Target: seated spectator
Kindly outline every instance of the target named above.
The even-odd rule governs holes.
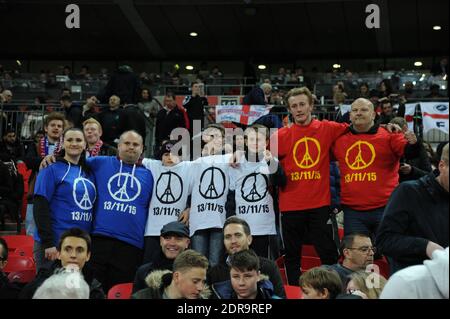
[[[208,259],[196,251],[191,250],[187,250],[176,257],[173,266],[173,272],[168,270],[164,271],[158,270],[153,272],[147,276],[146,281],[148,288],[136,292],[131,299],[209,299],[210,292],[205,285],[206,279],[206,273],[208,266]]]
[[[444,98],[444,96],[440,94],[439,89],[440,91],[440,86],[437,84],[432,84],[430,87],[430,92],[429,94],[425,96],[425,98],[434,99],[439,99]]]
[[[338,263],[330,266],[329,267],[337,272],[339,275],[343,284],[343,288],[345,289],[350,275],[357,271],[364,271],[368,265],[373,264],[375,249],[372,245],[371,239],[366,234],[354,233],[344,237],[341,242],[340,251],[341,255],[343,258],[342,264]]]
[[[333,270],[326,267],[316,267],[309,270],[302,274],[299,280],[299,285],[302,291],[303,295],[303,299],[335,299],[341,293],[342,289],[342,283],[337,272]]]
[[[208,284],[212,285],[216,283],[225,281],[230,279],[230,267],[227,261],[233,254],[244,250],[248,250],[252,242],[252,238],[250,228],[247,222],[234,216],[230,216],[225,222],[223,228],[224,244],[227,255],[226,260],[208,270]],[[261,273],[266,274],[273,285],[275,295],[284,298],[286,297],[280,272],[275,262],[263,257],[258,257],[259,259],[260,269]]]
[[[359,85],[359,88],[358,97],[360,97],[368,99],[370,98],[370,92],[368,84],[364,82]]]
[[[17,299],[20,291],[20,287],[10,282],[3,270],[6,266],[8,262],[8,246],[5,240],[0,237],[0,299]]]
[[[51,276],[43,282],[41,286],[37,290],[32,299],[89,299],[89,286],[84,279],[81,273],[77,271],[70,271],[64,270]]]
[[[381,98],[385,97],[389,97],[392,93],[393,91],[391,81],[388,79],[384,79],[379,83],[378,87],[379,95]]]
[[[265,105],[269,103],[269,99],[272,91],[272,87],[273,86],[268,83],[262,83],[261,86],[253,88],[243,99],[243,104],[246,105]]]
[[[21,143],[17,137],[16,132],[12,129],[8,129],[3,136],[3,138],[1,142],[0,143],[0,152],[15,161],[19,158],[23,157],[25,152],[23,144]]]
[[[389,98],[383,98],[379,100],[379,104],[381,111],[380,115],[377,121],[377,124],[388,124],[396,115],[393,107],[391,102]]]
[[[11,91],[9,90],[3,90],[0,94],[0,103],[7,104],[8,104],[12,102],[13,95]]]
[[[138,268],[134,281],[133,288],[133,293],[148,287],[145,282],[146,277],[152,272],[156,270],[172,270],[174,261],[176,257],[188,248],[190,242],[189,235],[189,231],[187,226],[180,222],[172,222],[167,224],[161,229],[160,244],[161,248],[157,258],[153,261],[145,264]]]
[[[419,265],[408,267],[399,271],[389,278],[381,294],[380,299],[449,299],[449,247],[444,250],[437,249],[433,252],[431,260],[424,261],[423,265]]]
[[[88,267],[84,267],[91,257],[91,238],[87,232],[77,228],[71,228],[62,234],[57,249],[58,250],[57,257],[58,260],[54,262],[47,268],[41,268],[35,279],[24,287],[20,294],[20,299],[31,299],[41,285],[56,272],[60,271],[61,268],[70,271],[76,271],[82,273],[89,287],[89,299],[104,299],[105,295],[102,289],[100,282],[93,277],[91,272]]]
[[[96,117],[99,113],[99,109],[98,105],[99,101],[98,100],[95,96],[91,96],[86,100],[86,104],[83,105],[83,107],[82,116],[84,120],[91,118],[96,118]]]
[[[255,252],[251,250],[243,250],[232,255],[229,260],[230,272],[230,280],[214,284],[213,289],[215,296],[219,299],[280,299],[275,295],[274,295],[272,283],[260,271],[259,259]]]
[[[352,274],[349,281],[347,285],[347,293],[359,295],[362,299],[379,299],[382,291],[386,283],[386,279],[382,276],[374,272],[359,271]]]

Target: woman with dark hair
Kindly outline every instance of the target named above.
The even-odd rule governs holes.
[[[83,132],[77,128],[70,128],[63,133],[64,142],[62,151],[57,155],[55,164],[41,170],[38,175],[34,192],[34,217],[38,231],[34,234],[35,240],[34,255],[38,269],[57,258],[57,251],[56,247],[61,234],[66,230],[73,227],[79,228],[89,233],[91,229],[93,208],[96,197],[96,189],[93,176],[86,165],[85,158],[86,141]]]
[[[379,84],[379,88],[380,98],[386,97],[390,97],[393,91],[391,81],[388,79],[383,79]]]

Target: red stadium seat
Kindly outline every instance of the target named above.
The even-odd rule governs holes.
[[[27,283],[33,281],[36,275],[36,271],[33,269],[28,269],[30,270],[13,271],[9,273],[8,278],[10,282]]]
[[[279,269],[280,273],[283,283],[283,284],[287,284],[287,278],[285,269],[284,264],[284,255],[276,259],[276,261],[275,261]]]
[[[338,228],[338,232],[339,240],[341,241],[344,236],[344,229],[342,228]]]
[[[374,264],[378,266],[380,271],[380,275],[381,275],[387,279],[389,279],[390,275],[390,267],[385,257],[384,256],[380,259],[374,260]]]
[[[133,283],[122,283],[124,284],[119,284],[112,287],[108,292],[107,299],[130,299],[132,292]]]
[[[288,284],[287,277],[286,273],[285,268],[279,268],[280,273],[282,280],[283,284],[287,285]]]
[[[32,258],[31,257],[23,256],[11,255],[8,257],[8,261],[4,270],[5,273],[8,273],[17,271],[32,270],[36,273],[36,267],[34,262]]]
[[[315,248],[313,245],[303,245],[302,248],[302,256],[308,256],[315,257],[319,257]]]
[[[7,235],[2,238],[7,242],[9,251],[13,252],[19,247],[29,246],[33,247],[34,245],[34,240],[32,236],[22,235]]]
[[[286,294],[286,299],[302,299],[302,292],[300,287],[296,286],[284,285],[284,287]]]
[[[301,270],[304,272],[312,268],[316,267],[321,266],[321,262],[320,258],[316,257],[304,256],[302,257],[301,266]]]
[[[17,247],[12,254],[19,256],[25,256],[29,257],[34,258],[33,251],[33,246],[19,246],[21,247]]]

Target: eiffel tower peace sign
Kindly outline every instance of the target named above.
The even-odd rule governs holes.
[[[92,209],[96,198],[96,188],[94,184],[89,180],[81,177],[77,177],[74,181],[72,192],[73,197],[74,201],[79,208],[83,210],[88,210]],[[93,198],[90,197],[89,190],[93,194]]]
[[[245,177],[242,184],[241,189],[241,195],[243,199],[247,202],[256,202],[260,201],[266,197],[268,190],[268,179],[265,175],[258,173],[253,173]],[[258,193],[258,182],[260,183],[262,182],[264,186],[259,190],[264,189],[263,193]]]
[[[216,167],[210,167],[203,172],[200,179],[199,192],[203,198],[211,200],[220,198],[225,192],[226,180],[224,172],[220,168]]]
[[[366,168],[370,166],[374,161],[376,157],[376,153],[374,147],[371,143],[364,141],[356,141],[346,152],[345,161],[349,168],[353,170],[361,170]]]
[[[134,176],[128,173],[117,173],[110,178],[107,185],[109,193],[112,198],[117,201],[124,202],[130,202],[136,199],[140,195],[141,191],[141,184],[138,179]]]
[[[183,192],[183,183],[181,177],[177,174],[173,172],[169,171],[161,174],[157,182],[156,187],[156,195],[159,201],[164,204],[173,204],[179,201],[182,196]]]
[[[303,169],[308,169],[313,167],[317,165],[320,159],[321,151],[321,147],[319,142],[317,139],[310,137],[304,137],[297,141],[294,147],[293,153],[293,157],[295,162],[297,166]],[[302,156],[298,155],[302,154]]]

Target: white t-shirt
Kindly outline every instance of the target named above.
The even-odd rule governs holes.
[[[160,236],[161,227],[170,222],[177,221],[180,215],[187,208],[187,199],[190,193],[190,183],[192,170],[190,168],[192,162],[183,162],[171,167],[163,166],[161,161],[154,160],[145,158],[142,165],[153,173],[154,183],[152,198],[150,202],[149,211],[145,232],[145,236]]]
[[[211,228],[222,228],[225,221],[226,213],[225,206],[229,189],[229,171],[232,169],[230,165],[231,153],[224,155],[219,155],[204,157],[198,159],[192,163],[191,169],[194,175],[191,181],[192,191],[191,208],[189,222],[190,230],[191,237],[196,231]]]
[[[249,162],[243,157],[238,168],[231,169],[230,174],[230,190],[235,190],[236,210],[236,216],[245,220],[249,224],[252,235],[276,235],[275,216],[273,199],[269,191],[270,180],[269,175],[264,173],[269,171],[268,165],[265,161],[257,162]]]

